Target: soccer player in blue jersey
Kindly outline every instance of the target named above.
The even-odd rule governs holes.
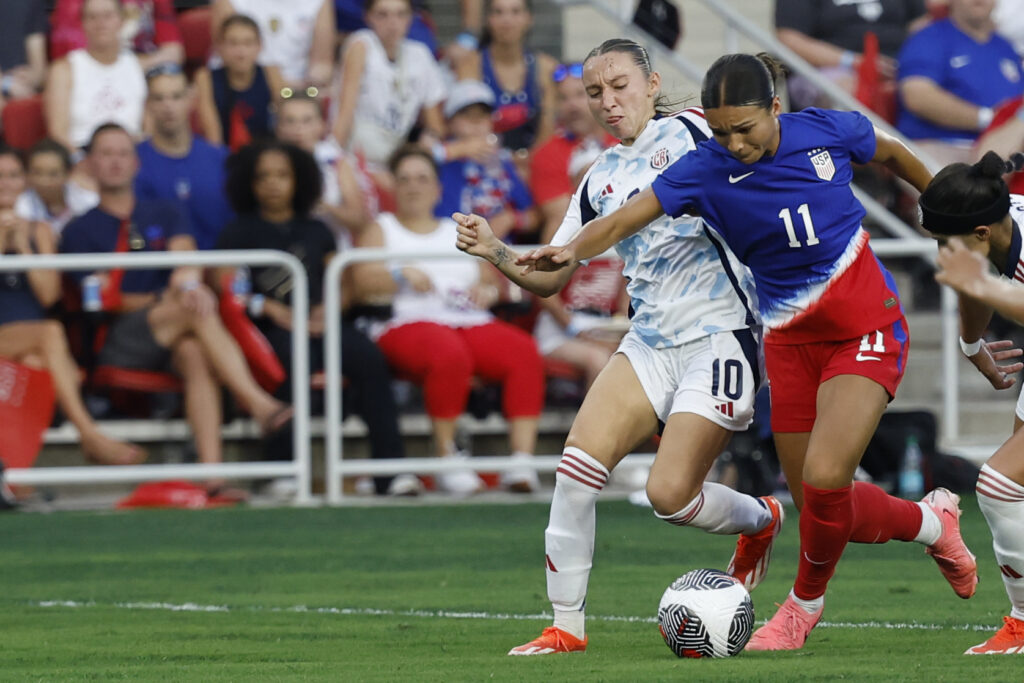
[[[1021,370],[1020,349],[1008,349],[1010,342],[985,342],[982,337],[994,310],[1004,316],[1024,323],[1024,263],[1023,254],[1024,196],[1010,194],[1002,175],[1021,168],[1024,157],[1018,153],[1009,165],[993,152],[989,152],[977,164],[951,164],[938,173],[920,198],[922,225],[946,246],[939,251],[937,280],[959,292],[963,352],[996,389],[1007,389],[1015,384],[1013,374]],[[977,500],[992,532],[994,551],[1012,608],[1002,627],[986,641],[970,648],[964,654],[1024,654],[1024,429],[1024,392],[1017,401],[1013,435],[983,464],[976,486]],[[997,278],[989,273],[992,265],[1004,276]]]
[[[893,280],[871,252],[861,221],[865,212],[851,191],[852,163],[879,162],[922,191],[932,176],[902,143],[876,129],[859,113],[812,109],[784,115],[774,89],[779,65],[765,55],[732,54],[718,59],[706,73],[700,96],[713,138],[669,167],[653,184],[613,213],[590,222],[567,246],[543,247],[520,259],[525,271],[557,269],[598,254],[660,216],[699,213],[753,273],[766,334],[765,353],[772,398],[772,425],[779,457],[800,513],[800,561],[795,587],[774,617],[753,636],[746,649],[798,650],[822,615],[826,586],[848,541],[878,543],[894,539],[924,543],[959,596],[971,597],[977,580],[975,561],[960,539],[958,498],[942,488],[929,493],[920,504],[889,496],[875,485],[852,482],[854,472],[886,406],[895,393],[906,364],[908,330]]]
[[[584,605],[594,549],[596,500],[612,469],[631,451],[655,434],[660,420],[666,425],[645,490],[657,516],[671,524],[740,537],[728,571],[751,591],[767,572],[773,542],[783,523],[782,505],[772,495],[757,499],[704,479],[733,432],[746,429],[753,417],[753,401],[761,381],[760,331],[750,274],[698,218],[686,215],[675,218],[662,215],[616,248],[624,262],[633,312],[630,330],[589,391],[569,433],[556,478],[545,542],[548,595],[554,611],[554,623],[537,638],[510,650],[510,655],[541,655],[586,649]],[[593,50],[584,62],[583,79],[592,115],[621,143],[603,152],[586,173],[552,242],[564,245],[592,216],[610,213],[652,182],[671,162],[690,153],[710,133],[699,108],[672,113],[659,99],[660,76],[652,70],[646,49],[631,40],[612,39]],[[490,261],[518,285],[546,297],[565,287],[576,267],[521,276],[511,249],[498,240],[484,218],[456,213],[459,249]]]

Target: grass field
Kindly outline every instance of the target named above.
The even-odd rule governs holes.
[[[964,657],[961,651],[988,636],[1007,609],[1006,597],[991,555],[990,536],[973,499],[964,500],[964,534],[981,561],[981,585],[972,601],[958,600],[918,545],[850,546],[830,590],[824,620],[800,653],[747,653],[729,660],[678,660],[662,642],[652,618],[663,588],[676,576],[694,567],[724,567],[734,541],[656,522],[649,512],[618,501],[599,505],[597,555],[588,598],[590,649],[584,654],[510,659],[504,652],[536,635],[548,623],[543,570],[543,534],[548,506],[534,504],[322,509],[250,509],[108,513],[9,514],[0,517],[0,624],[0,680],[197,680],[470,681],[487,679],[536,681],[777,680],[850,680],[1007,681],[1024,679],[1024,657]],[[771,574],[753,596],[759,622],[770,616],[790,586],[796,568],[797,528],[793,522],[782,533]]]

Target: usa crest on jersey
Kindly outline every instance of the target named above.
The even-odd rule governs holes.
[[[830,181],[833,177],[836,170],[832,159],[827,149],[816,149],[809,153],[811,162],[818,177],[824,181]]]

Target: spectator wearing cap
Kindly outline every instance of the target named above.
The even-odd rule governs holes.
[[[120,0],[124,15],[124,22],[119,33],[124,48],[136,54],[144,70],[162,63],[182,64],[185,56],[183,41],[177,21],[173,0]],[[51,54],[54,59],[62,57],[74,50],[86,47],[86,38],[82,19],[85,0],[58,0],[51,16]],[[43,4],[36,0],[30,0],[37,4]]]
[[[38,0],[4,0],[0,5],[0,109],[5,100],[21,99],[33,96],[43,85],[47,67],[46,32],[47,28],[45,6]]]
[[[211,144],[193,134],[189,122],[190,96],[187,78],[179,65],[165,64],[147,72],[148,93],[146,107],[152,130],[152,136],[137,146],[140,168],[135,180],[135,193],[141,200],[166,200],[176,203],[189,220],[198,249],[213,249],[221,230],[234,216],[224,192],[226,151],[222,146]]]
[[[72,150],[82,149],[99,126],[107,122],[117,123],[134,137],[141,134],[146,88],[144,73],[138,58],[130,51],[122,47],[120,33],[124,24],[124,14],[120,0],[84,0],[82,7],[82,26],[85,36],[85,47],[73,50],[66,57],[55,62],[50,71],[45,90],[45,111],[49,136]]]
[[[518,173],[510,153],[504,149],[495,147],[491,153],[447,161],[439,167],[442,195],[435,214],[446,217],[456,212],[468,214],[473,213],[487,218],[498,238],[509,240],[515,238],[519,241],[537,228],[536,213],[528,190]],[[448,129],[455,143],[469,144],[475,141],[483,143],[496,141],[492,119],[495,98],[491,88],[479,81],[464,80],[454,84],[444,107]]]
[[[589,387],[615,350],[615,335],[599,331],[616,314],[623,314],[628,308],[621,258],[603,258],[592,259],[587,266],[578,270],[557,296],[538,299],[541,310],[533,330],[541,355],[570,364],[580,370]],[[537,149],[531,159],[530,188],[543,220],[540,243],[548,243],[560,226],[579,181],[604,148],[614,145],[616,140],[603,131],[589,111],[588,98],[582,80],[582,63],[558,66],[553,75],[556,90],[558,127],[555,134]]]
[[[322,88],[328,86],[332,75],[336,38],[333,0],[213,0],[212,32],[217,36],[223,22],[229,17],[239,14],[252,18],[259,27],[262,38],[260,64],[278,67],[287,86],[293,89]]]
[[[992,16],[994,0],[951,0],[948,18],[933,23],[907,39],[899,56],[899,90],[902,106],[897,128],[942,165],[969,159],[972,145],[981,132],[992,123],[995,108],[1002,102],[1020,94],[1023,87],[1020,59],[1008,41],[996,34]]]

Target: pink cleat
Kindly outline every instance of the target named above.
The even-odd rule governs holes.
[[[967,650],[964,654],[969,655],[1006,654],[1024,654],[1024,621],[1007,616],[1004,620],[1004,626],[986,641]]]
[[[773,617],[753,634],[745,648],[750,651],[770,651],[797,650],[802,648],[811,631],[821,618],[823,611],[823,607],[813,614],[809,613],[793,601],[792,596],[788,597]]]
[[[927,554],[934,558],[940,570],[957,595],[965,600],[974,594],[978,581],[976,560],[963,541],[960,531],[959,519],[961,512],[958,506],[960,497],[944,488],[936,488],[923,498],[922,502],[930,507],[938,517],[942,525],[942,532],[938,541],[926,549]]]
[[[759,584],[766,575],[771,558],[773,542],[781,530],[784,520],[784,508],[775,496],[764,496],[759,499],[765,504],[771,513],[772,519],[763,529],[753,534],[743,534],[739,536],[735,552],[728,565],[727,572],[743,584],[749,593]]]

